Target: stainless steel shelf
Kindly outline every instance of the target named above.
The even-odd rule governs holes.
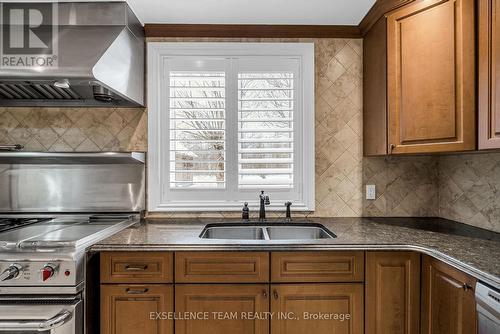
[[[53,165],[76,164],[145,164],[145,153],[141,152],[66,152],[62,153],[30,152],[0,152],[0,164],[49,164]]]

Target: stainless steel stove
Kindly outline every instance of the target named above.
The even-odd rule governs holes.
[[[93,332],[84,328],[87,306],[91,293],[89,275],[86,264],[90,261],[87,251],[92,244],[140,221],[140,214],[144,207],[144,155],[133,153],[68,153],[62,154],[17,152],[13,153],[0,153],[0,333],[32,333],[37,332],[57,334]]]

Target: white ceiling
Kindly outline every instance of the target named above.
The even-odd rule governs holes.
[[[357,25],[375,2],[375,0],[126,0],[143,23],[230,24],[300,24],[323,25]],[[51,0],[17,0],[21,2],[47,2]],[[85,0],[89,1],[105,1],[103,0]]]

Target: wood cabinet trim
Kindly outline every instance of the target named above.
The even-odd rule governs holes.
[[[201,252],[177,252],[175,255],[175,282],[180,283],[257,283],[269,281],[269,252],[211,252],[207,253]]]
[[[364,251],[325,251],[323,252],[275,252],[271,253],[271,282],[356,282],[363,281],[364,277]]]
[[[170,252],[100,252],[100,279],[101,283],[171,283],[173,280],[173,254]]]

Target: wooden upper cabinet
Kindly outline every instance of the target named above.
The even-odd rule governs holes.
[[[474,295],[476,280],[468,275],[444,263],[430,257],[424,255],[422,266],[422,295],[421,318],[421,334],[468,334],[477,332],[476,320],[475,297]]]
[[[363,283],[347,283],[325,284],[271,284],[271,310],[275,316],[271,321],[271,334],[301,334],[305,333],[324,334],[340,333],[345,334],[363,334]]]
[[[176,313],[181,314],[187,313],[196,316],[192,318],[183,318],[175,321],[175,334],[228,334],[232,333],[251,334],[269,334],[269,320],[262,315],[269,313],[269,284],[176,284],[175,289],[175,305]]]
[[[418,334],[420,319],[420,254],[415,252],[393,252],[367,252],[366,256],[365,305],[365,334]]]
[[[479,0],[479,80],[478,84],[479,126],[479,149],[487,149],[500,148],[500,84],[497,86],[497,78],[500,78],[500,0]]]
[[[474,150],[476,146],[475,93],[475,0],[418,0],[392,11],[374,25],[365,36],[364,51],[364,156],[391,154],[432,153]]]
[[[387,43],[388,55],[387,59],[388,81],[388,149],[390,154],[407,153],[420,153],[474,150],[476,141],[475,106],[474,98],[475,92],[474,67],[475,69],[474,0],[424,0],[415,2],[390,13],[387,18]]]
[[[101,285],[101,318],[100,320],[101,334],[173,334],[173,320],[156,318],[156,314],[163,316],[174,310],[173,305],[174,299],[173,290],[173,286],[169,284],[132,285],[110,284],[108,285]]]

